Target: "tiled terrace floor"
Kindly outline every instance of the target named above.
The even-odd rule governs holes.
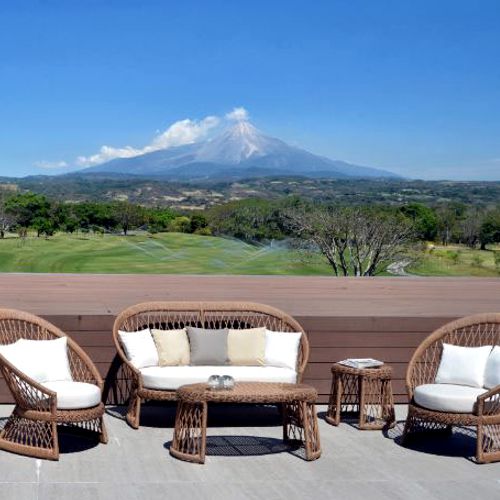
[[[177,461],[168,454],[168,447],[173,431],[174,407],[145,407],[143,425],[139,431],[131,430],[119,417],[119,413],[110,407],[107,419],[109,445],[96,445],[93,441],[66,435],[61,436],[62,455],[59,462],[40,461],[0,451],[0,499],[7,499],[139,499],[281,499],[326,498],[374,500],[379,499],[450,499],[500,498],[500,464],[477,465],[462,455],[474,455],[474,441],[466,432],[456,431],[452,437],[435,436],[420,445],[419,450],[402,448],[398,443],[402,428],[401,423],[387,435],[377,431],[359,431],[346,423],[335,429],[320,419],[323,456],[315,462],[304,462],[281,443],[280,419],[273,408],[241,407],[214,407],[210,413],[208,439],[209,455],[204,466]],[[0,418],[10,414],[11,406],[0,406]],[[398,418],[404,419],[405,407],[399,407]],[[318,407],[320,417],[326,408]],[[236,421],[239,427],[231,427]]]

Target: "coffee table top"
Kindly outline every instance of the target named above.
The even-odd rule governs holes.
[[[294,401],[298,401],[315,402],[317,398],[317,391],[311,386],[304,384],[272,383],[255,382],[243,382],[235,384],[234,388],[230,390],[214,390],[209,388],[208,384],[203,383],[186,385],[181,387],[177,390],[178,399],[184,402],[209,402],[232,403],[270,404],[275,403],[290,403]]]

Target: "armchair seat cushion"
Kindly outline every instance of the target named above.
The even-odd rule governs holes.
[[[82,382],[66,381],[43,382],[43,386],[57,393],[57,409],[64,410],[82,409],[91,408],[98,405],[101,400],[101,389],[96,385]]]
[[[478,396],[488,391],[484,388],[472,387],[463,385],[447,384],[424,384],[416,387],[414,391],[414,401],[420,406],[431,410],[450,413],[473,413],[475,404]]]
[[[216,366],[176,366],[152,367],[142,368],[140,371],[142,375],[144,387],[151,389],[164,390],[175,390],[184,385],[189,384],[206,382],[210,376],[215,374],[232,376],[236,382],[272,382],[295,383],[297,379],[297,375],[296,371],[289,368],[266,366],[233,366],[229,365],[223,366],[218,365]]]

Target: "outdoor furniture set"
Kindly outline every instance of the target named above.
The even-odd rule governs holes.
[[[126,420],[134,429],[139,428],[141,405],[144,400],[177,401],[175,428],[170,453],[180,459],[201,463],[205,461],[208,405],[225,403],[277,405],[283,416],[283,439],[299,442],[304,449],[306,461],[317,459],[321,452],[315,403],[318,392],[301,381],[310,354],[307,336],[298,322],[284,312],[261,304],[225,302],[151,302],[130,307],[117,316],[113,330],[113,338],[127,378],[130,392]],[[101,443],[107,443],[102,396],[103,381],[91,360],[73,341],[57,328],[41,318],[15,310],[0,310],[0,370],[15,401],[15,408],[0,432],[0,449],[40,458],[57,460],[59,455],[57,424],[97,433]],[[477,462],[500,461],[500,313],[467,317],[445,325],[427,338],[416,350],[407,370],[407,386],[410,403],[403,438],[405,442],[420,430],[450,429],[452,425],[477,427]],[[332,367],[332,387],[326,418],[327,423],[338,426],[342,411],[357,412],[360,429],[378,429],[393,426],[395,422],[390,367],[359,369],[336,363]],[[212,375],[228,375],[236,382],[232,389],[216,390],[206,383]]]

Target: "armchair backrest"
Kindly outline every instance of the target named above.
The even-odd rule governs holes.
[[[29,340],[50,340],[62,337],[67,337],[68,355],[72,377],[76,381],[83,381],[94,382],[102,387],[103,383],[99,373],[90,359],[84,351],[69,337],[68,337],[57,327],[51,323],[37,316],[26,312],[13,309],[0,309],[0,345],[11,344],[22,338]],[[7,371],[13,367],[0,353],[0,369],[7,380],[8,378]]]
[[[485,313],[464,317],[446,324],[438,329],[426,338],[416,350],[408,365],[406,381],[407,390],[411,400],[413,396],[413,391],[416,386],[434,382],[441,358],[443,345],[444,343],[468,347],[478,347],[488,345],[500,345],[500,313]]]

